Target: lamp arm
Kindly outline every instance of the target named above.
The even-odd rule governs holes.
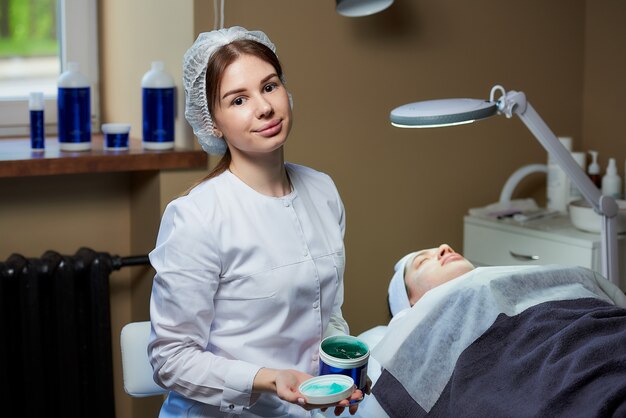
[[[583,196],[602,217],[602,237],[601,241],[602,255],[602,274],[614,284],[619,285],[617,246],[617,220],[618,206],[612,197],[603,195],[579,166],[568,151],[561,143],[543,120],[526,99],[524,93],[512,91],[506,93],[498,102],[499,110],[509,118],[515,113],[522,121],[570,179],[578,188]]]
[[[530,103],[527,103],[523,112],[515,112],[539,142],[578,188],[583,196],[593,207],[596,212],[604,215],[604,212],[600,206],[600,197],[602,194],[600,191],[574,159],[568,150],[561,143],[535,110]],[[614,213],[606,213],[611,216],[617,215],[617,205],[616,203]]]

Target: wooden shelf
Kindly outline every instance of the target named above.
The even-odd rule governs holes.
[[[177,149],[157,151],[143,149],[140,140],[130,139],[130,149],[126,151],[109,151],[103,149],[103,135],[92,135],[92,149],[88,151],[69,152],[60,150],[57,138],[46,138],[45,151],[39,153],[30,151],[30,138],[6,139],[0,139],[0,178],[38,176],[65,174],[96,173],[174,169],[207,168],[208,156],[204,151]]]

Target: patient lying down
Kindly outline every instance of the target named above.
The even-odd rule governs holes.
[[[432,248],[409,253],[398,261],[394,267],[395,273],[390,281],[389,290],[389,305],[393,317],[404,309],[411,307],[429,290],[458,277],[474,269],[473,265],[460,254],[456,252],[447,244],[442,244],[438,247]]]
[[[435,248],[414,252],[402,258],[395,266],[395,273],[389,285],[389,306],[394,317],[385,335],[371,353],[384,369],[372,390],[376,403],[391,417],[505,416],[509,417],[548,416],[626,416],[626,298],[623,292],[597,273],[580,267],[542,266],[475,267],[445,244]]]

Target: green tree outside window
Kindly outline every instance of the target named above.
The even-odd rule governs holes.
[[[0,0],[0,58],[54,56],[58,55],[57,28],[57,0]]]

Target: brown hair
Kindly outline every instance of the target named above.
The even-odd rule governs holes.
[[[206,78],[205,77],[207,100],[209,113],[213,116],[215,107],[219,105],[219,94],[222,76],[227,67],[242,55],[250,55],[258,58],[272,65],[274,68],[278,77],[282,79],[283,75],[281,64],[273,51],[265,45],[257,41],[244,39],[234,41],[219,48],[210,58],[207,65]],[[231,157],[230,150],[227,149],[225,153],[217,164],[210,173],[192,185],[184,194],[186,194],[195,187],[205,181],[221,174],[229,168],[231,161]]]

